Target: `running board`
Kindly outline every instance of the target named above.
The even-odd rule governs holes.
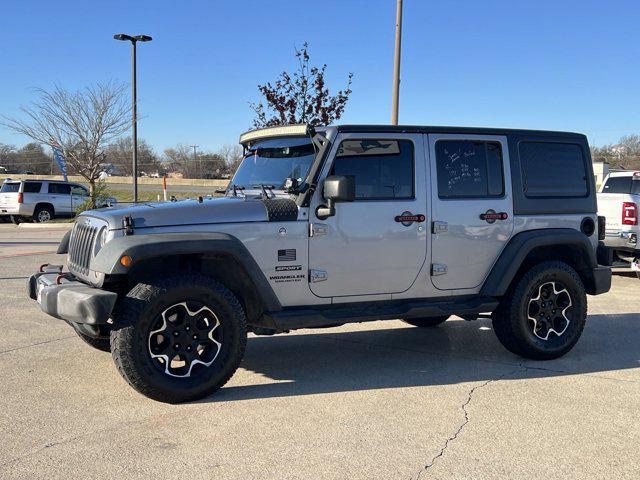
[[[354,323],[379,320],[433,317],[448,315],[468,315],[494,311],[499,303],[494,297],[469,297],[449,298],[445,301],[440,300],[416,301],[363,302],[350,304],[324,305],[315,308],[303,307],[286,307],[279,311],[266,314],[276,327],[277,331],[334,326],[346,323]]]

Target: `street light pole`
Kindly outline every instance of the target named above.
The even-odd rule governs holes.
[[[137,138],[137,98],[136,57],[136,47],[137,41],[131,41],[132,49],[132,145],[133,149],[132,162],[133,190],[133,199],[134,203],[138,203],[138,179]]]
[[[132,166],[133,198],[135,204],[138,200],[138,182],[137,141],[137,93],[136,60],[136,46],[137,42],[147,42],[152,40],[152,37],[145,35],[132,36],[124,34],[116,34],[113,39],[124,41],[130,41],[132,46],[132,144],[133,148],[132,161]]]
[[[402,0],[397,0],[397,12],[396,19],[395,40],[394,65],[392,95],[392,109],[391,122],[394,126],[398,124],[399,96],[400,72],[402,26]]]

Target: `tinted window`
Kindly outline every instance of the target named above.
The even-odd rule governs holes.
[[[523,187],[526,197],[585,197],[588,193],[588,181],[591,177],[587,175],[585,161],[581,146],[577,144],[534,142],[521,142],[519,146],[519,152],[524,184]]]
[[[354,175],[356,184],[356,199],[401,199],[414,198],[414,185],[413,178],[414,174],[413,143],[407,140],[344,140],[339,146],[331,173],[337,175]]]
[[[88,196],[88,190],[84,187],[76,185],[72,185],[71,188],[71,193],[74,195]]]
[[[0,193],[14,193],[19,191],[20,183],[3,183],[1,190],[0,188]]]
[[[631,193],[634,194],[640,194],[640,180],[633,180],[632,183]]]
[[[502,152],[501,145],[496,142],[473,141],[467,140],[441,140],[436,142],[436,157],[438,192],[440,198],[494,197],[504,195],[504,185],[502,165]]]
[[[42,183],[40,182],[25,182],[23,189],[24,194],[25,193],[39,193],[41,189]]]
[[[603,189],[603,193],[621,193],[628,194],[631,192],[632,182],[632,177],[628,176],[622,177],[609,177]]]
[[[49,183],[48,193],[53,194],[70,194],[70,185],[66,184]]]

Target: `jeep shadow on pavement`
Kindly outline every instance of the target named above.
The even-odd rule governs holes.
[[[243,358],[248,332],[267,336],[302,328],[329,327],[351,322],[399,318],[416,327],[435,327],[454,314],[468,320],[490,316],[498,339],[508,350],[526,358],[543,360],[561,357],[576,344],[585,326],[588,294],[596,295],[610,290],[611,274],[603,244],[604,218],[598,217],[591,161],[586,136],[572,133],[451,127],[290,125],[251,131],[240,136],[245,157],[222,197],[108,208],[82,213],[60,244],[59,253],[68,253],[66,272],[62,266],[45,265],[28,280],[28,293],[46,313],[69,323],[84,341],[101,350],[110,350],[119,372],[134,389],[155,400],[174,403],[194,400],[212,394],[230,379]]]

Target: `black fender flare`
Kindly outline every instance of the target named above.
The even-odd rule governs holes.
[[[167,233],[165,234],[145,234],[124,236],[118,237],[108,242],[91,261],[91,270],[107,275],[125,275],[131,270],[120,263],[120,258],[125,255],[131,256],[134,263],[145,260],[178,255],[201,254],[221,254],[230,256],[244,268],[261,300],[266,311],[281,311],[281,305],[271,286],[257,263],[241,241],[235,237],[224,233]]]
[[[551,228],[547,229],[532,230],[521,232],[511,238],[494,264],[480,291],[481,295],[492,297],[499,297],[504,295],[528,255],[535,249],[541,247],[568,246],[575,250],[584,260],[588,266],[587,276],[592,275],[597,266],[596,253],[588,237],[578,230],[567,228]],[[588,282],[585,286],[588,292],[594,288],[588,284],[591,279],[587,278]]]

